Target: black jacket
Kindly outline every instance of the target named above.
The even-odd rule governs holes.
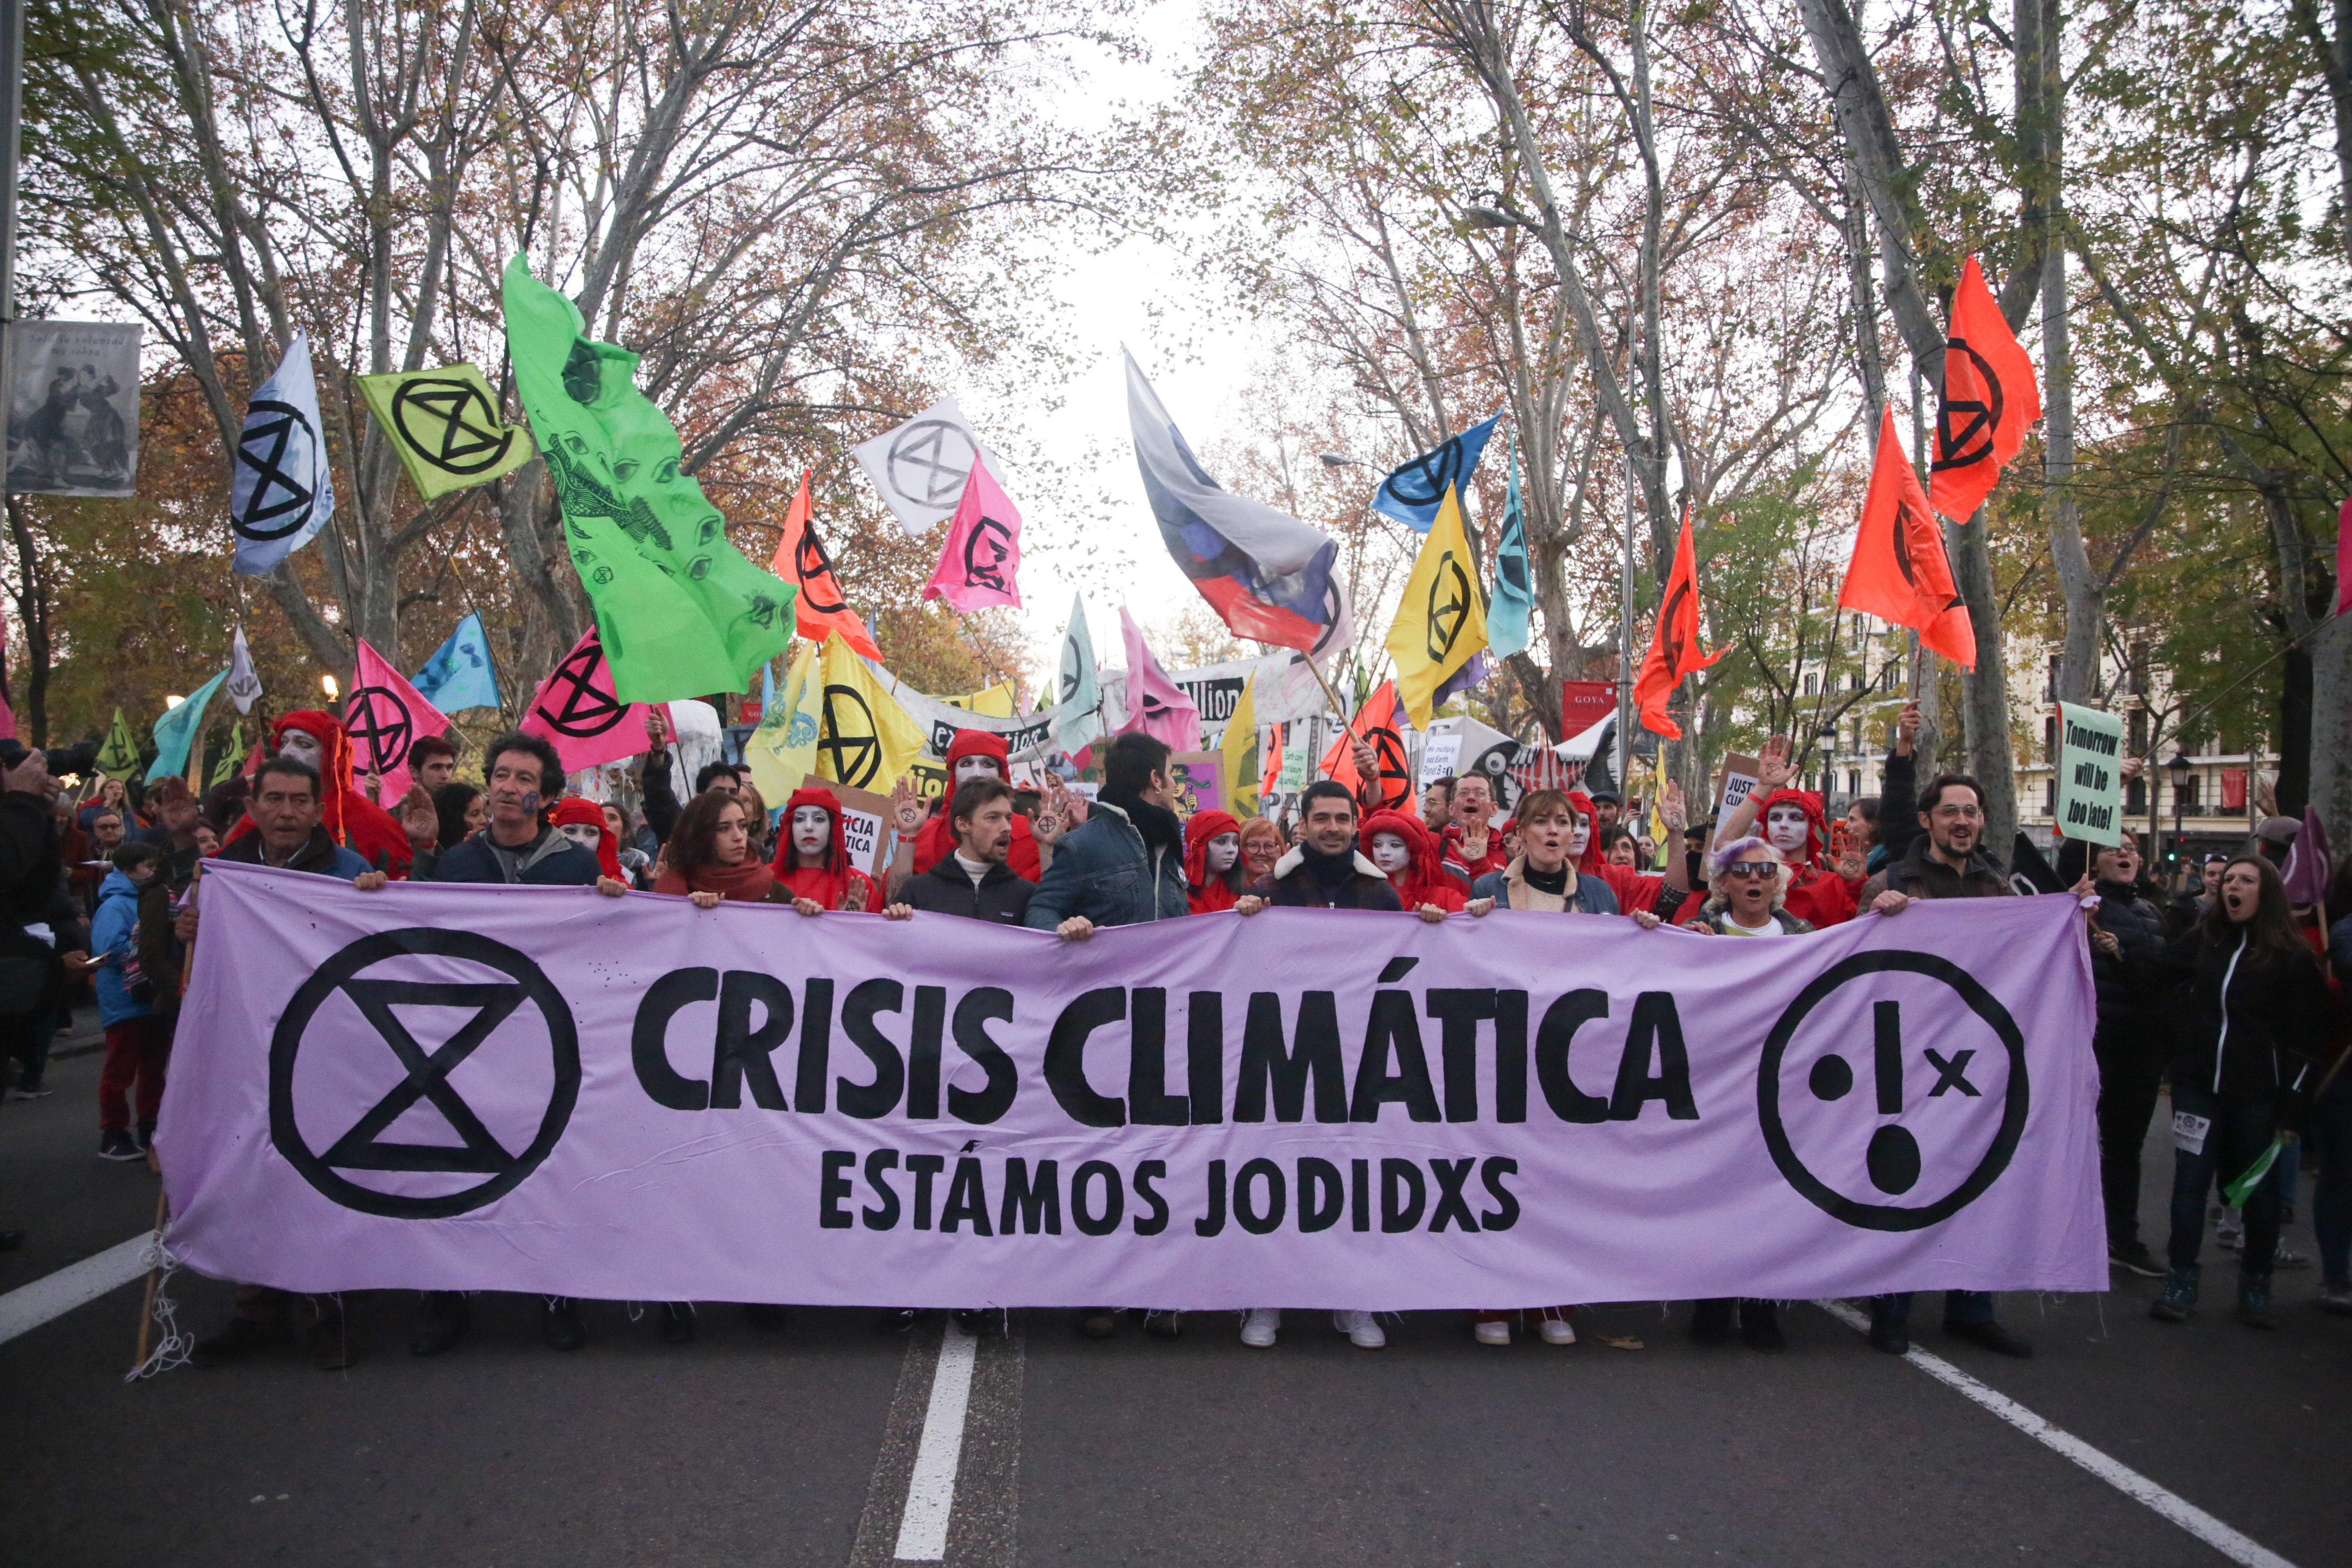
[[[60,843],[54,816],[47,803],[39,795],[24,790],[0,795],[0,922],[16,925],[43,921],[52,917],[64,887]]]
[[[1336,882],[1328,883],[1315,877],[1307,867],[1307,852],[1303,847],[1291,848],[1278,860],[1271,875],[1249,889],[1277,907],[1374,910],[1398,911],[1403,907],[1392,885],[1371,861],[1351,850],[1352,872]]]
[[[666,844],[683,808],[672,784],[673,759],[666,748],[645,755],[641,763],[640,784],[644,821],[660,843]]]
[[[1958,871],[1932,857],[1932,839],[1924,831],[1912,840],[1901,859],[1892,862],[1865,887],[1861,901],[1865,908],[1880,889],[1894,890],[1919,900],[2014,895],[2015,889],[1981,847],[1971,853],[1964,868]]]
[[[2130,888],[2101,880],[2095,887],[2102,902],[2094,918],[2097,926],[2118,938],[2119,955],[2110,960],[2094,944],[2091,953],[2096,996],[2098,1028],[2103,1032],[2117,1029],[2143,1030],[2161,1024],[2174,980],[2164,964],[2169,936],[2163,910]]]
[[[1002,925],[1022,926],[1035,886],[1001,863],[991,866],[977,887],[953,853],[950,853],[923,873],[908,878],[900,889],[899,900],[918,910],[983,920]]]
[[[2183,1024],[2171,1066],[2171,1081],[2225,1095],[2313,1089],[2325,1049],[2327,994],[2315,958],[2257,955],[2240,939],[2212,942],[2200,928],[2177,938],[2167,952],[2165,964],[2187,984]]]
[[[516,853],[520,865],[520,874],[510,879],[492,846],[490,832],[486,828],[444,852],[433,870],[436,882],[575,886],[593,886],[602,872],[596,855],[567,840],[557,829],[542,825],[539,837]]]

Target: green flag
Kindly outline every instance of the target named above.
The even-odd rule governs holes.
[[[536,281],[519,255],[503,274],[504,312],[517,386],[556,488],[573,563],[591,600],[618,700],[628,704],[745,689],[760,666],[784,651],[793,636],[793,589],[747,560],[725,536],[723,518],[680,467],[681,445],[671,424],[634,385],[635,353],[585,337],[583,318],[569,299]]]
[[[229,671],[226,668],[178,705],[169,708],[156,722],[152,733],[158,753],[146,773],[146,782],[152,784],[167,776],[182,775],[188,770],[191,744],[201,731],[204,715],[211,699],[226,681]]]
[[[534,452],[530,435],[500,422],[497,402],[479,371],[469,363],[436,369],[355,377],[366,403],[405,468],[421,498],[429,500],[453,490],[487,483],[523,465]]]
[[[242,740],[241,721],[233,726],[232,737],[227,749],[217,760],[205,784],[205,788],[216,787],[226,783],[241,764],[245,754]]]
[[[119,706],[115,710],[111,726],[95,759],[96,768],[110,776],[126,778],[138,765],[141,749]]]
[[[2275,1136],[2249,1169],[2223,1188],[2223,1198],[2227,1205],[2233,1208],[2242,1208],[2253,1189],[2269,1174],[2284,1147],[2284,1134]]]

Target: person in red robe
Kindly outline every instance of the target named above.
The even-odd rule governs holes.
[[[1008,748],[1003,737],[984,731],[958,730],[944,758],[948,778],[940,798],[934,802],[916,840],[911,873],[919,876],[955,849],[957,840],[945,810],[957,787],[970,776],[992,776],[1010,784]],[[1012,871],[1034,884],[1039,880],[1043,868],[1037,842],[1029,819],[1016,813],[1013,822],[1013,837],[1006,863]]]
[[[1246,887],[1240,852],[1241,824],[1231,814],[1213,809],[1195,812],[1185,824],[1185,876],[1191,914],[1207,914],[1231,909]]]
[[[1852,920],[1857,911],[1858,895],[1864,879],[1860,874],[1849,879],[1826,860],[1827,836],[1823,801],[1819,793],[1781,787],[1762,795],[1754,804],[1759,825],[1755,831],[1777,850],[1791,872],[1783,904],[1789,913],[1811,923],[1817,930]]]
[[[1370,813],[1359,829],[1361,852],[1387,876],[1404,910],[1416,912],[1431,905],[1446,913],[1460,912],[1472,905],[1454,878],[1444,872],[1441,845],[1419,816],[1386,808]],[[1492,900],[1481,900],[1476,902],[1491,909]]]
[[[354,788],[353,752],[344,727],[331,713],[306,709],[283,714],[272,726],[269,745],[273,753],[293,757],[320,773],[322,796],[321,824],[334,841],[359,855],[372,868],[383,870],[395,879],[407,878],[413,858],[408,835],[390,814]],[[228,837],[231,843],[256,829],[250,816],[246,816]]]
[[[851,864],[840,802],[826,789],[811,786],[795,790],[786,802],[772,869],[803,913],[839,910],[863,911],[874,907],[872,879]]]
[[[588,849],[597,857],[603,877],[627,883],[632,880],[620,866],[617,842],[607,823],[605,809],[601,804],[579,795],[567,795],[556,804],[550,815],[550,824],[578,846]]]

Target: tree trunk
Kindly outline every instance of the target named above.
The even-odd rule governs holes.
[[[1983,846],[1998,865],[2008,868],[2018,825],[2003,642],[1984,510],[1980,509],[1967,525],[1948,529],[1955,575],[1970,614],[1976,639],[1976,668],[1963,675],[1965,746],[1969,769],[1982,791],[1986,819]]]
[[[2338,845],[2352,832],[2352,616],[2334,616],[2308,638],[2312,710],[2309,726],[2307,804],[2316,806]],[[2280,795],[2284,805],[2284,779]]]
[[[2283,658],[2280,707],[2280,765],[2274,792],[2280,814],[2299,817],[2310,798],[2313,769],[2313,730],[2315,716],[2315,662],[2310,644],[2317,639],[2315,636],[2286,648]]]

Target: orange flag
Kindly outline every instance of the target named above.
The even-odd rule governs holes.
[[[1957,522],[1968,521],[1993,489],[2002,468],[2018,451],[2027,429],[2042,414],[2033,366],[2004,318],[1973,257],[1966,261],[1952,308],[1942,391],[1937,408],[1930,498],[1934,510]]]
[[[1717,663],[1728,647],[1703,657],[1698,650],[1699,621],[1690,509],[1686,504],[1672,568],[1668,576],[1651,645],[1635,682],[1633,695],[1643,727],[1667,740],[1681,739],[1682,731],[1668,715],[1667,702],[1684,678]]]
[[[1361,797],[1360,776],[1354,759],[1353,743],[1360,739],[1372,745],[1379,759],[1381,806],[1400,810],[1412,791],[1404,747],[1398,727],[1400,710],[1393,681],[1384,681],[1359,710],[1351,725],[1335,741],[1321,760],[1321,773]]]
[[[1918,630],[1925,646],[1973,670],[1976,653],[1972,622],[1953,580],[1940,531],[1897,435],[1893,409],[1884,409],[1874,469],[1848,572],[1839,596],[1839,605]]]
[[[797,634],[821,646],[830,633],[837,630],[853,651],[878,661],[882,657],[861,618],[847,606],[845,595],[829,557],[814,530],[809,473],[804,471],[803,481],[788,509],[780,542],[769,570],[782,582],[798,584],[794,603]]]

